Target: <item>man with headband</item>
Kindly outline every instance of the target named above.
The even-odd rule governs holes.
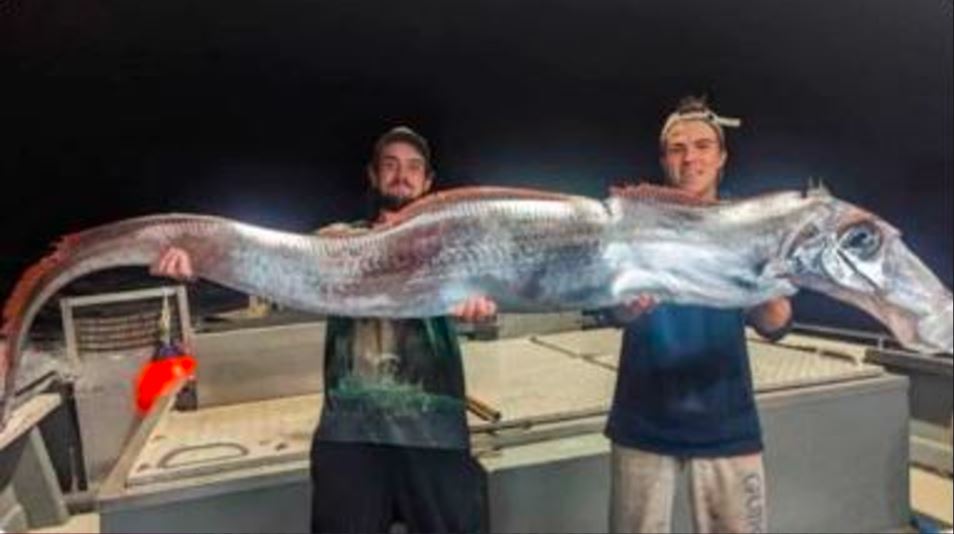
[[[731,310],[655,303],[651,297],[641,297],[614,314],[625,326],[617,383],[606,432],[612,443],[610,525],[613,532],[671,532],[672,504],[680,471],[689,469],[693,522],[697,532],[765,532],[767,524],[761,429],[754,397],[745,336],[745,324],[751,324],[761,336],[775,340],[786,334],[791,322],[791,306],[786,298],[777,299],[750,310]],[[700,98],[685,98],[665,122],[660,135],[661,162],[667,185],[704,200],[716,200],[728,155],[723,128],[739,126],[740,121],[717,116]]]

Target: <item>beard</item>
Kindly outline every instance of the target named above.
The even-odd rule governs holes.
[[[369,214],[371,218],[375,218],[383,211],[387,211],[394,212],[399,210],[412,202],[415,198],[396,196],[382,193],[375,188],[372,188],[369,193]]]

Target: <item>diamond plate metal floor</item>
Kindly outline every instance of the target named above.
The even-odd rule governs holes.
[[[791,340],[786,336],[784,344],[774,344],[765,342],[753,335],[749,339],[749,350],[755,390],[759,392],[836,382],[878,376],[884,372],[881,367],[864,363],[857,356],[862,348],[851,344],[827,341],[817,346],[808,345],[805,339],[799,338]],[[613,370],[617,369],[621,339],[621,331],[613,329],[592,330],[533,337],[534,342],[588,362]]]

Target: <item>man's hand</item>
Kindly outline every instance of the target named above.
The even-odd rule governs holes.
[[[788,298],[781,297],[767,301],[760,305],[751,309],[748,313],[749,322],[761,336],[771,340],[776,341],[785,335],[791,326],[792,314],[792,306]]]
[[[497,314],[497,306],[494,301],[484,296],[474,296],[455,306],[451,311],[451,315],[461,320],[469,322],[483,322],[491,319]]]
[[[657,304],[656,299],[649,295],[640,295],[631,301],[615,308],[612,311],[613,318],[619,323],[625,323],[633,321],[651,311]]]
[[[162,255],[150,266],[150,273],[157,276],[163,276],[182,281],[192,281],[196,279],[189,254],[181,248],[171,247],[164,251]]]

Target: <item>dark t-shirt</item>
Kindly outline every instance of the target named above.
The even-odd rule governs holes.
[[[332,317],[328,321],[325,351],[325,398],[317,438],[326,441],[372,443],[416,447],[463,450],[469,448],[469,433],[467,425],[463,368],[455,327],[447,317],[393,320]]]
[[[755,402],[745,335],[745,315],[743,311],[663,304],[627,326],[625,330],[614,399],[605,434],[616,444],[674,456],[726,456],[762,451],[761,429]]]

